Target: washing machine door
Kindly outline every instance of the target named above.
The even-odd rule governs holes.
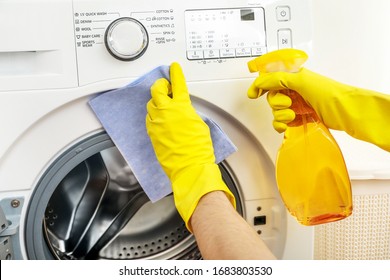
[[[202,259],[198,249],[194,238],[187,229],[176,209],[171,195],[155,203],[151,203],[129,167],[107,134],[103,130],[79,141],[63,153],[47,170],[39,182],[32,196],[26,218],[26,247],[28,258],[33,259],[188,259]],[[229,173],[227,163],[220,163],[224,181],[236,196],[238,203],[237,211],[242,214],[241,200],[234,182]]]

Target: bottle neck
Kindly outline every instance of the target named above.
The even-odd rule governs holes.
[[[313,108],[308,105],[305,101],[297,92],[290,90],[286,89],[288,90],[283,90],[282,93],[290,97],[292,101],[292,105],[290,107],[295,113],[296,115],[294,120],[288,124],[289,127],[300,126],[309,123],[320,122],[319,118]]]

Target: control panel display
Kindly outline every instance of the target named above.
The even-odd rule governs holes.
[[[265,17],[263,8],[234,8],[232,9],[189,10],[185,11],[186,45],[187,59],[192,60],[224,59],[228,58],[258,56],[267,52],[265,24]]]

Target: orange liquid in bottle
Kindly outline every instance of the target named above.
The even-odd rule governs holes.
[[[288,127],[284,134],[284,139],[277,156],[276,163],[276,178],[280,194],[288,211],[303,225],[315,225],[340,220],[352,214],[352,192],[349,177],[342,154],[336,142],[325,125],[321,121],[314,111],[297,92],[283,89],[282,93],[288,95],[292,100],[291,109],[295,112],[296,116],[292,122],[288,123]],[[300,68],[308,57],[303,51],[291,49],[282,49],[268,53],[248,62],[249,71],[262,73],[277,72],[298,72]]]
[[[279,150],[276,162],[276,179],[281,196],[289,212],[303,225],[315,225],[340,220],[352,214],[352,198],[350,182],[342,154],[336,142],[325,125],[320,120],[312,108],[307,106],[303,99],[297,93],[287,90],[284,94],[289,95],[293,102],[292,108],[296,114],[295,120],[290,123],[284,135],[284,140]]]

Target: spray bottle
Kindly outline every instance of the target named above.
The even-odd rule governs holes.
[[[287,89],[278,91],[292,98],[291,109],[295,112],[296,116],[294,120],[288,124],[282,144],[277,153],[276,166],[276,179],[279,191],[283,201],[289,212],[303,225],[316,225],[343,219],[352,214],[352,195],[349,177],[343,156],[337,143],[327,128],[314,111],[297,92]],[[307,59],[307,55],[302,51],[291,49],[284,49],[268,53],[249,62],[248,64],[250,71],[263,73],[281,71],[297,73]]]

